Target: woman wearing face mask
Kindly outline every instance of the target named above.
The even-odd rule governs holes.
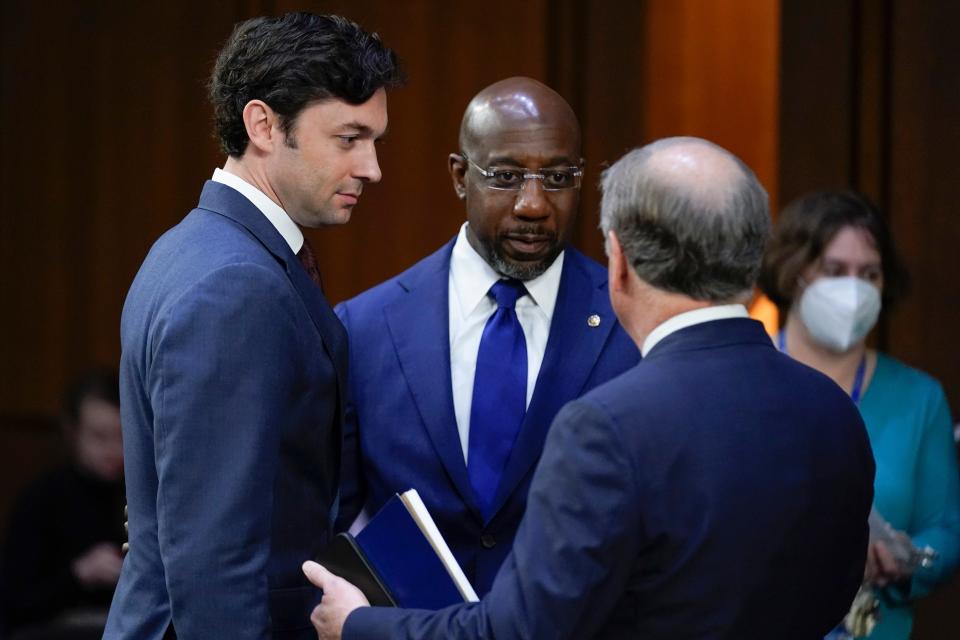
[[[890,235],[879,212],[861,196],[850,192],[812,193],[790,204],[779,216],[760,276],[760,286],[781,311],[785,323],[777,341],[782,351],[827,375],[848,392],[861,411],[873,448],[876,464],[874,510],[895,529],[894,540],[881,540],[872,534],[865,573],[865,583],[873,586],[880,603],[880,621],[869,637],[880,640],[909,638],[912,621],[911,601],[928,593],[932,587],[946,579],[960,560],[960,485],[949,410],[941,385],[931,377],[867,346],[866,337],[877,321],[881,307],[890,304],[903,289],[905,275],[896,258]],[[930,546],[937,554],[930,566],[912,567],[897,554],[907,541],[920,550]]]

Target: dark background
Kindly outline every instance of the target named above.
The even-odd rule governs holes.
[[[581,117],[588,166],[575,244],[602,260],[595,185],[602,168],[631,148],[665,135],[706,136],[738,154],[759,174],[775,208],[808,189],[852,186],[868,193],[886,211],[915,284],[911,295],[881,321],[878,346],[942,380],[955,411],[960,404],[960,281],[957,277],[960,230],[954,193],[960,182],[960,48],[956,43],[960,4],[950,0],[743,0],[446,1],[440,0],[94,2],[3,0],[0,18],[0,527],[15,491],[59,454],[56,419],[60,391],[71,376],[93,365],[119,362],[119,317],[127,287],[151,244],[195,204],[203,182],[224,159],[214,144],[204,86],[212,61],[236,20],[291,10],[341,13],[374,30],[400,54],[410,79],[408,86],[389,95],[391,128],[380,158],[385,180],[366,191],[348,226],[310,232],[331,301],[343,300],[402,270],[450,239],[464,218],[446,173],[446,155],[455,150],[459,120],[470,97],[493,80],[528,74],[561,91]],[[956,584],[924,603],[916,638],[932,637],[950,627],[949,606],[960,590]]]

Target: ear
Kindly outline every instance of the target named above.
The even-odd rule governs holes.
[[[631,265],[628,262],[618,238],[613,230],[608,232],[607,242],[608,262],[608,273],[609,285],[611,292],[624,293],[628,291],[631,283],[630,276]]]
[[[259,150],[268,153],[273,150],[278,142],[283,143],[283,133],[280,129],[278,115],[262,100],[256,99],[248,102],[243,109],[242,116],[246,131],[251,144]]]
[[[468,165],[464,157],[458,154],[451,153],[448,158],[448,170],[452,180],[454,191],[459,199],[464,200],[466,196],[466,187],[464,181],[466,172]]]

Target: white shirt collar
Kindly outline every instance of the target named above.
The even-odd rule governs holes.
[[[495,271],[476,251],[469,242],[466,236],[467,223],[463,223],[452,251],[450,270],[462,317],[468,317],[486,297],[491,286],[503,276]],[[529,297],[543,312],[548,320],[552,319],[558,292],[565,252],[561,252],[547,270],[536,278],[523,282]]]
[[[284,210],[259,189],[238,176],[227,171],[217,168],[212,176],[212,180],[235,189],[261,211],[268,220],[274,226],[290,247],[294,254],[299,253],[304,241],[304,235],[298,226]]]
[[[731,318],[745,318],[749,317],[747,310],[743,304],[729,304],[712,306],[681,313],[670,318],[659,325],[648,335],[642,346],[641,353],[642,357],[646,357],[656,344],[669,335],[684,328],[698,324],[715,320]]]

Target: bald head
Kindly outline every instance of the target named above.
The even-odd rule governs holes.
[[[744,181],[752,176],[739,160],[726,150],[708,141],[697,138],[668,138],[653,143],[645,148],[648,153],[645,171],[650,180],[657,182],[667,189],[684,194],[691,204],[706,211],[721,211],[725,209]]]
[[[460,152],[448,156],[448,167],[455,192],[465,205],[468,223],[465,234],[470,245],[494,270],[506,277],[529,281],[542,275],[562,252],[571,234],[579,202],[582,165],[580,128],[572,109],[562,97],[544,84],[529,78],[515,77],[492,84],[476,95],[465,110],[460,132]]]
[[[462,119],[459,136],[460,147],[468,156],[473,157],[478,154],[478,144],[490,136],[498,135],[504,132],[538,130],[561,131],[572,138],[572,144],[579,154],[581,139],[579,123],[571,107],[557,92],[542,83],[528,77],[512,77],[495,83],[480,91],[469,103]]]
[[[733,154],[708,141],[696,138],[667,138],[630,152],[604,173],[601,225],[605,235],[611,230],[615,233],[628,259],[641,279],[658,288],[700,300],[716,302],[734,300],[750,291],[755,281],[770,225],[766,193],[751,170]]]

